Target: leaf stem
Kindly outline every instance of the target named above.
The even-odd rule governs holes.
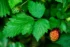
[[[21,7],[28,2],[28,0],[26,1],[19,6]]]

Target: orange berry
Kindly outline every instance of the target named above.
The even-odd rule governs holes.
[[[51,41],[55,41],[58,40],[59,36],[59,31],[56,29],[52,30],[50,33],[50,37]]]

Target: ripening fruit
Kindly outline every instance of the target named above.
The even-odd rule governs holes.
[[[55,41],[58,40],[59,36],[59,30],[55,29],[50,32],[50,37],[51,41]]]

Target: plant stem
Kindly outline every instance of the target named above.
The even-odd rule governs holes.
[[[28,2],[28,0],[26,1],[19,6],[21,7]]]

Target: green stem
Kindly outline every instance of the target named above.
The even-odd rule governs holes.
[[[28,2],[28,0],[26,1],[19,6],[21,7]]]

